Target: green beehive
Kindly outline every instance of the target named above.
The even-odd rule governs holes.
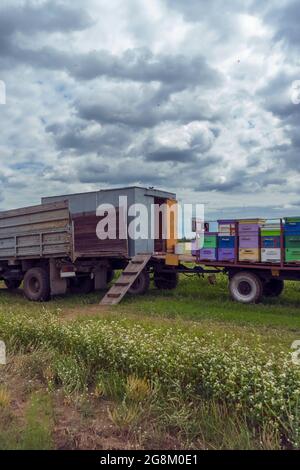
[[[286,262],[300,262],[300,248],[286,248],[285,251],[285,256]]]
[[[205,235],[204,238],[204,243],[203,248],[217,248],[217,236],[215,235]]]
[[[288,235],[286,236],[285,237],[285,247],[287,248],[291,248],[300,249],[300,235]]]
[[[261,236],[280,236],[281,232],[280,229],[261,229]]]
[[[299,223],[300,221],[300,217],[287,217],[286,219],[285,217],[285,222],[288,223]]]

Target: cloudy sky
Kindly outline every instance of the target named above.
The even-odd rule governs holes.
[[[181,201],[205,203],[209,216],[300,214],[300,132],[300,105],[292,103],[293,82],[300,79],[300,0],[259,1],[255,0],[100,0],[0,0],[0,80],[6,84],[6,105],[0,105],[1,138],[0,143],[0,209],[38,203],[41,196],[131,185],[153,186],[175,192]]]

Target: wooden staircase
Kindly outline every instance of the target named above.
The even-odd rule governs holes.
[[[136,255],[128,264],[120,276],[103,298],[100,303],[100,305],[114,305],[118,304],[129,290],[146,266],[151,257],[151,254],[145,254],[143,255]]]

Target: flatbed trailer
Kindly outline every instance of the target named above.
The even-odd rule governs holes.
[[[284,227],[283,219],[280,219],[280,262],[251,262],[239,261],[239,237],[235,236],[234,257],[233,261],[222,261],[218,260],[212,261],[201,260],[198,256],[180,255],[176,255],[156,254],[154,258],[163,260],[167,267],[170,263],[178,273],[183,272],[199,275],[210,275],[213,273],[222,273],[228,276],[229,282],[229,291],[232,298],[237,301],[244,303],[257,303],[261,301],[262,297],[275,297],[280,295],[284,288],[284,280],[300,281],[300,262],[286,262],[285,258]],[[188,267],[184,267],[183,263],[193,264],[194,268]],[[235,223],[235,233],[238,234],[238,222]],[[259,250],[263,247],[259,246]]]

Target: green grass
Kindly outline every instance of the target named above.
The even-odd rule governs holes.
[[[249,373],[251,393],[264,403],[265,413],[275,392],[268,389],[272,381],[264,385],[269,391],[269,398],[259,397],[256,390],[269,373],[268,358],[272,356],[272,367],[279,384],[293,388],[298,371],[291,372],[285,363],[288,379],[282,378],[278,367],[283,355],[289,357],[291,342],[300,338],[300,283],[287,281],[281,298],[267,299],[257,305],[243,305],[229,300],[226,276],[218,275],[216,285],[210,285],[205,278],[181,276],[178,288],[173,291],[158,291],[152,287],[147,295],[140,297],[127,296],[120,305],[107,309],[99,306],[99,313],[93,306],[93,316],[85,316],[90,307],[99,303],[102,293],[94,293],[87,296],[78,295],[59,297],[46,304],[29,303],[20,292],[14,293],[0,289],[0,336],[7,340],[10,351],[22,349],[32,354],[32,347],[46,347],[45,364],[38,353],[29,368],[41,371],[48,370],[54,387],[61,387],[66,394],[85,393],[87,387],[95,387],[99,394],[116,401],[116,408],[111,411],[111,418],[121,425],[138,426],[138,421],[152,419],[155,426],[155,433],[175,432],[186,445],[190,442],[206,448],[280,448],[282,444],[277,428],[267,419],[260,420],[255,416],[246,395],[241,403],[237,401],[240,379],[245,385]],[[133,373],[147,381],[155,376],[156,397],[151,404],[141,406],[126,401],[126,381]],[[288,419],[291,414],[288,409],[283,409],[284,422],[279,424],[282,433],[293,438],[293,442],[299,442],[297,425]],[[219,383],[223,386],[231,372],[231,361],[235,362],[233,385],[229,380],[227,385],[235,397],[232,402],[220,403],[227,393],[219,395]],[[196,337],[207,347],[192,363],[191,357],[196,351],[188,349]],[[43,444],[37,442],[36,447],[49,444],[50,436],[46,426],[46,431],[39,430]],[[205,362],[197,372],[203,353],[207,354],[207,361],[213,360],[208,368]],[[206,374],[215,391],[211,390],[200,374]],[[195,392],[200,378],[202,386],[200,397]],[[68,317],[67,311],[76,310],[76,316]],[[159,363],[159,372],[152,366]],[[33,435],[28,441],[36,441]],[[187,383],[193,388],[188,391]],[[225,356],[228,350],[232,356]]]
[[[113,308],[113,312],[135,314],[141,317],[148,317],[189,320],[201,322],[205,320],[216,322],[227,322],[239,325],[250,325],[262,327],[271,327],[300,332],[300,282],[285,282],[285,290],[280,298],[264,298],[262,303],[255,305],[244,305],[230,300],[227,285],[227,277],[223,275],[217,276],[217,285],[210,285],[206,278],[190,277],[182,275],[177,289],[172,291],[159,291],[152,287],[147,295],[139,297],[126,296],[120,305]],[[13,312],[14,314],[30,309],[32,314],[39,313],[45,308],[54,313],[59,313],[66,308],[77,308],[97,304],[103,293],[93,293],[87,296],[73,295],[58,297],[47,304],[31,304],[22,296],[21,291],[17,293],[9,292],[5,289],[0,290],[0,312]]]
[[[51,401],[49,395],[45,393],[33,393],[27,404],[24,417],[24,424],[20,425],[15,416],[11,414],[9,407],[4,410],[0,410],[0,450],[49,450],[53,448],[53,413]]]
[[[262,303],[255,305],[244,305],[230,300],[227,286],[228,282],[225,276],[219,274],[216,285],[210,285],[206,278],[188,277],[182,276],[178,288],[173,291],[158,291],[154,289],[146,296],[138,299],[129,296],[118,308],[121,312],[127,308],[136,313],[150,316],[198,321],[206,320],[226,322],[243,325],[271,326],[300,331],[300,282],[287,282],[283,295],[279,298],[264,298]]]

